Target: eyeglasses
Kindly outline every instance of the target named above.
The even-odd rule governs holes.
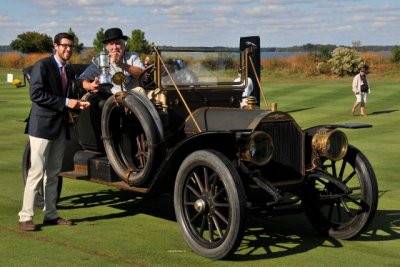
[[[58,46],[62,46],[64,49],[71,48],[69,49],[74,50],[75,46],[74,45],[64,44],[58,44]]]

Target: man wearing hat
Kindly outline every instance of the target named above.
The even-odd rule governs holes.
[[[366,76],[366,70],[365,68],[361,68],[359,73],[354,77],[352,85],[352,90],[355,94],[356,98],[356,102],[354,104],[352,108],[352,114],[354,117],[355,110],[359,105],[360,107],[360,115],[362,116],[366,116],[365,110],[365,106],[367,101],[367,95],[370,91],[370,87]]]
[[[138,54],[133,52],[125,52],[125,42],[128,38],[127,36],[123,35],[122,30],[118,28],[110,28],[105,31],[103,42],[105,45],[110,57],[110,74],[113,75],[118,72],[122,72],[125,75],[124,90],[130,90],[138,86],[138,77],[144,69],[144,66]],[[93,63],[88,66],[84,72],[80,75],[79,80],[82,80],[82,87],[87,91],[96,93],[99,89],[99,80],[98,76],[101,74],[101,70]],[[115,94],[121,90],[121,85],[114,85],[110,91]]]

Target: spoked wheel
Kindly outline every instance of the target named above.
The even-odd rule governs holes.
[[[23,185],[25,186],[29,170],[31,166],[31,151],[30,142],[28,141],[25,146],[22,162],[22,175]],[[43,196],[44,194],[43,184],[42,184],[39,189],[34,202],[35,207],[39,208],[43,208],[44,204],[44,200]],[[58,203],[61,194],[63,182],[63,178],[59,176],[58,178],[57,193],[57,201]]]
[[[309,175],[310,181],[309,187],[306,191],[303,200],[306,214],[313,226],[321,232],[335,238],[344,239],[349,239],[355,237],[367,228],[374,216],[377,208],[378,196],[378,188],[376,178],[373,169],[368,160],[359,150],[350,145],[348,151],[343,160],[337,161],[332,161],[326,160],[323,165],[322,172]],[[326,178],[341,180],[350,190],[343,190]]]
[[[102,129],[102,136],[106,153],[113,168],[119,177],[131,185],[136,186],[144,186],[149,182],[152,175],[156,169],[156,164],[159,158],[163,155],[160,145],[161,136],[159,132],[156,124],[148,109],[135,96],[127,95],[123,103],[118,102],[114,96],[109,97],[103,108],[101,125]]]
[[[237,172],[230,161],[222,153],[212,150],[200,150],[192,153],[184,160],[179,169],[175,185],[174,196],[174,206],[178,224],[183,235],[189,246],[198,254],[202,256],[214,259],[222,259],[234,251],[240,243],[243,237],[245,214],[245,205],[246,201],[244,188]]]

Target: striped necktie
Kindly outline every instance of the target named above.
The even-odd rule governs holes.
[[[65,69],[65,65],[64,64],[61,68],[61,75],[62,87],[64,96],[66,96],[67,92],[67,78]]]

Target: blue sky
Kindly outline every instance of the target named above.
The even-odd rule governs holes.
[[[0,45],[7,45],[21,33],[31,31],[47,34],[52,37],[58,32],[67,31],[70,27],[85,46],[91,46],[96,33],[101,28],[120,27],[128,37],[135,28],[145,32],[145,39],[158,45],[185,46],[224,46],[237,47],[241,36],[261,36],[261,47],[285,47],[310,43],[315,44],[330,44],[351,46],[353,41],[360,41],[362,45],[400,45],[400,0],[332,0],[328,1],[296,0],[261,0],[255,1],[243,0],[109,0],[0,0]]]

